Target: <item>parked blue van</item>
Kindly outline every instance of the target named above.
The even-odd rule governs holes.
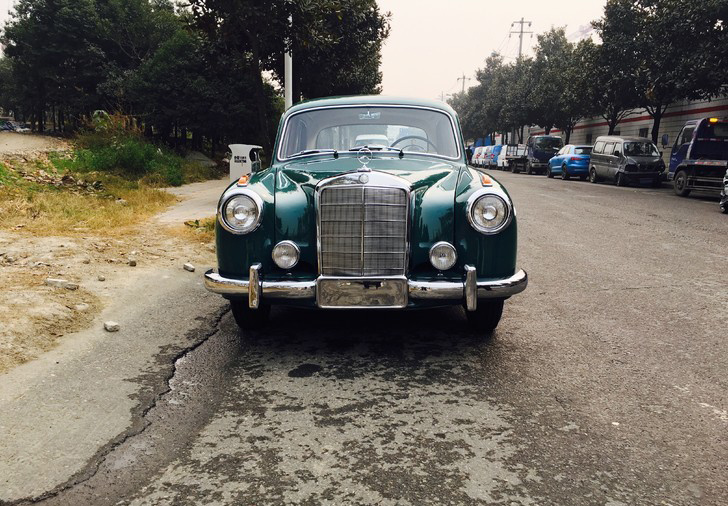
[[[542,135],[530,136],[527,143],[527,154],[526,171],[529,175],[534,173],[545,174],[547,169],[549,160],[564,146],[561,136]]]
[[[674,191],[678,196],[688,196],[693,190],[710,192],[717,194],[723,187],[723,180],[728,164],[728,119],[710,118],[688,121],[678,135],[672,148],[669,168],[668,179],[673,181]]]
[[[492,151],[490,154],[488,159],[486,160],[488,167],[493,168],[497,167],[497,162],[501,152],[503,148],[503,145],[494,145]]]

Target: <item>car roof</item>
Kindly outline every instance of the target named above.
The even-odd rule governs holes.
[[[286,113],[288,115],[310,109],[325,107],[345,106],[349,105],[354,106],[413,106],[437,109],[449,114],[454,117],[458,114],[448,105],[441,101],[416,98],[378,95],[354,95],[352,96],[328,97],[309,100],[301,102],[291,107]]]
[[[651,139],[637,136],[601,136],[596,139],[598,141],[622,141],[643,142],[652,142]]]

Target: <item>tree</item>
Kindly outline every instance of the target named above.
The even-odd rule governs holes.
[[[39,130],[43,131],[45,114],[48,106],[57,104],[77,115],[90,112],[98,103],[97,86],[103,80],[102,65],[105,58],[94,37],[98,30],[99,20],[93,0],[18,0],[13,16],[4,29],[2,41],[6,45],[5,54],[14,61],[13,69],[16,81],[23,83],[21,100],[25,106],[31,108]]]
[[[564,131],[566,145],[570,142],[571,133],[579,120],[596,112],[585,90],[589,89],[588,75],[583,71],[587,66],[592,55],[590,49],[590,41],[584,40],[578,43],[569,54],[568,61],[562,72],[561,78],[563,89],[558,105],[562,113],[561,118],[555,125]]]
[[[573,50],[573,45],[568,42],[563,28],[553,28],[549,31],[537,36],[538,43],[535,50],[535,57],[533,63],[533,74],[535,82],[530,98],[533,118],[533,123],[543,126],[547,135],[553,126],[567,124],[570,116],[562,107],[566,85],[564,73],[568,68]]]

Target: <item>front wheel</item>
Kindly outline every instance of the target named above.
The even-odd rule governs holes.
[[[686,197],[690,194],[691,190],[687,188],[687,174],[683,169],[677,172],[674,178],[674,190],[675,194],[682,197]]]
[[[259,308],[255,309],[250,308],[247,300],[231,300],[230,303],[232,313],[237,324],[241,330],[255,330],[263,328],[268,322],[271,307],[268,305],[261,304]]]
[[[532,175],[533,173],[533,168],[530,161],[526,163],[526,171],[527,175]]]
[[[726,199],[721,200],[720,205],[720,209],[723,214],[728,214],[728,197],[724,198]]]
[[[477,331],[490,332],[494,330],[498,325],[502,315],[504,304],[504,299],[498,299],[496,300],[479,300],[475,311],[466,311],[468,322],[471,328]]]

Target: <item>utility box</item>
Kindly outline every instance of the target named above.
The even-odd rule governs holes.
[[[260,151],[262,147],[257,145],[237,144],[233,144],[228,146],[232,153],[229,166],[230,182],[236,181],[242,176],[260,170]]]

